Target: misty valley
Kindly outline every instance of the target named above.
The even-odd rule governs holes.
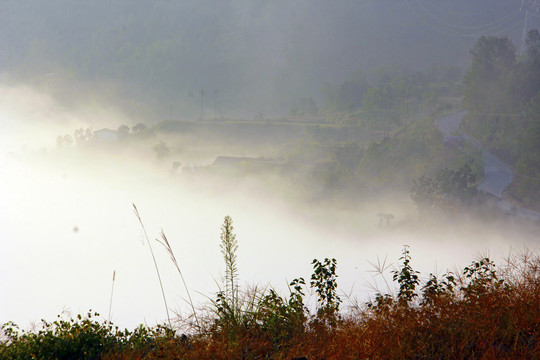
[[[540,10],[536,1],[458,1],[452,5],[409,0],[399,2],[353,1],[289,3],[235,0],[226,5],[194,0],[145,2],[76,4],[55,0],[48,9],[27,1],[0,4],[0,39],[10,54],[0,66],[0,276],[0,358],[11,359],[261,359],[394,359],[403,358],[524,359],[540,357],[540,245]],[[392,18],[387,28],[377,23]]]

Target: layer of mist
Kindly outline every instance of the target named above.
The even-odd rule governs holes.
[[[509,0],[462,0],[449,2],[356,0],[324,1],[303,0],[291,2],[234,0],[223,3],[195,0],[149,2],[121,0],[113,2],[98,0],[82,4],[64,0],[43,2],[3,0],[0,16],[0,41],[6,49],[0,70],[5,81],[23,81],[52,87],[61,94],[65,101],[74,96],[78,100],[99,94],[104,102],[114,99],[125,104],[131,116],[152,113],[160,119],[194,117],[199,115],[201,97],[206,97],[208,115],[253,119],[258,116],[274,117],[288,113],[293,101],[311,97],[321,103],[323,83],[335,85],[344,81],[355,71],[368,72],[380,66],[415,71],[448,66],[464,69],[469,65],[469,49],[481,35],[508,36],[517,44],[521,44],[525,13],[528,9],[527,27],[538,27],[538,11],[530,1]]]
[[[238,268],[241,286],[274,287],[285,296],[288,283],[296,277],[310,278],[312,259],[337,258],[338,283],[346,305],[366,301],[377,292],[394,292],[388,285],[405,244],[411,246],[412,266],[424,276],[464,267],[476,258],[488,255],[500,264],[509,252],[538,247],[538,224],[490,209],[484,213],[474,209],[421,217],[410,195],[411,179],[442,166],[433,159],[455,165],[468,156],[475,170],[482,167],[476,157],[443,145],[444,136],[432,126],[434,115],[461,110],[461,77],[470,64],[469,51],[479,36],[508,36],[522,51],[524,30],[540,26],[540,15],[536,1],[482,0],[431,1],[423,0],[305,0],[291,1],[121,0],[65,1],[3,0],[0,5],[0,289],[0,324],[12,320],[26,329],[41,319],[51,320],[64,311],[74,314],[95,310],[121,327],[163,323],[167,317],[146,237],[132,209],[136,204],[157,258],[170,308],[186,317],[190,310],[182,283],[166,252],[155,240],[164,229],[198,308],[207,305],[221,286],[224,271],[220,249],[220,228],[226,214],[232,217],[238,242]],[[372,169],[385,184],[376,184],[358,169]],[[379,214],[393,215],[387,226]],[[361,163],[360,156],[371,151],[372,157]],[[116,275],[110,308],[113,271]],[[402,156],[385,156],[389,149]],[[385,161],[399,162],[395,169]],[[395,187],[390,178],[401,180]]]
[[[219,241],[220,227],[226,214],[232,216],[239,244],[238,257],[241,284],[273,287],[286,293],[288,282],[297,277],[309,278],[313,258],[335,257],[338,261],[338,281],[342,294],[365,301],[377,291],[389,291],[383,277],[377,275],[371,263],[397,264],[403,244],[411,246],[412,266],[425,275],[460,268],[487,253],[500,262],[510,250],[537,246],[533,225],[514,220],[492,221],[461,217],[421,222],[408,193],[391,193],[370,197],[352,204],[333,201],[329,197],[311,198],[303,196],[297,185],[280,176],[263,177],[247,174],[231,176],[171,171],[171,161],[160,159],[152,148],[155,141],[142,140],[123,148],[110,143],[99,147],[60,147],[55,144],[56,137],[84,125],[122,124],[126,117],[118,110],[96,106],[66,107],[44,92],[24,87],[2,87],[0,151],[0,237],[2,244],[0,267],[2,299],[0,303],[0,322],[14,321],[24,326],[42,318],[51,319],[64,310],[76,314],[91,309],[108,315],[112,275],[116,271],[111,320],[121,327],[133,327],[142,322],[152,325],[166,320],[159,287],[149,250],[131,205],[137,204],[159,264],[169,305],[184,315],[189,311],[181,282],[166,253],[155,240],[164,229],[197,304],[204,305],[218,290],[223,272]],[[200,139],[187,148],[184,161],[191,158],[194,166],[207,164],[216,155],[229,155],[234,147],[220,150]],[[377,213],[392,213],[395,218],[390,227],[380,227]],[[196,158],[197,148],[207,149]]]

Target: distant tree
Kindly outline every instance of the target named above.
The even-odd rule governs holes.
[[[314,100],[311,97],[307,99],[305,98],[300,99],[300,101],[294,101],[291,107],[290,114],[292,116],[314,116],[318,114],[318,108]]]
[[[165,142],[161,141],[158,142],[160,143],[158,143],[152,148],[156,154],[156,156],[160,159],[165,158],[168,154],[169,156],[170,150],[168,146],[167,146]]]
[[[78,146],[88,141],[92,138],[93,134],[91,130],[92,129],[87,128],[87,129],[80,128],[74,131],[74,136],[75,142]]]
[[[318,108],[314,100],[310,97],[309,99],[306,99],[305,110],[307,115],[314,116],[318,114]]]
[[[440,192],[438,187],[434,180],[426,175],[422,175],[420,178],[413,180],[413,186],[411,190],[411,198],[416,204],[421,213],[430,209],[434,208],[438,198],[440,197]]]
[[[465,105],[471,111],[482,113],[497,112],[508,103],[508,90],[512,85],[511,81],[513,72],[516,66],[516,48],[507,37],[500,38],[491,36],[483,36],[476,43],[471,51],[472,63],[463,80],[466,87],[465,92]]]
[[[528,33],[526,39],[527,52],[526,53],[526,61],[529,63],[533,63],[538,64],[540,61],[540,33],[538,29],[531,29]]]
[[[56,143],[57,147],[68,147],[73,145],[73,139],[70,135],[66,134],[67,135],[59,135],[56,140]]]
[[[530,101],[527,118],[530,120],[530,125],[524,133],[520,143],[522,151],[521,156],[517,164],[517,171],[522,174],[536,178],[540,176],[540,92]]]
[[[417,205],[420,211],[423,212],[436,208],[443,209],[453,204],[462,205],[466,204],[476,197],[477,192],[476,187],[477,181],[477,177],[470,166],[467,164],[456,170],[445,168],[438,171],[434,179],[425,175],[417,179],[413,180],[413,186],[411,190],[411,198]]]
[[[118,136],[120,139],[124,139],[128,137],[130,132],[130,131],[129,127],[125,125],[121,125],[117,130]]]
[[[527,48],[522,66],[521,76],[520,80],[521,84],[517,87],[522,97],[523,104],[527,102],[540,91],[540,32],[536,29],[532,29],[527,33],[526,44]]]
[[[341,110],[346,111],[353,111],[361,107],[364,96],[369,87],[365,79],[355,79],[353,80],[346,81],[339,86],[337,90],[338,92],[338,105]]]
[[[468,164],[467,164],[456,170],[445,168],[439,171],[436,176],[436,182],[439,189],[440,193],[453,198],[463,203],[465,203],[472,199],[477,193],[475,186],[477,182],[477,178]]]
[[[147,126],[143,123],[139,123],[132,127],[132,132],[136,134],[139,134],[146,131],[147,130]]]
[[[326,83],[323,87],[323,92],[325,95],[325,102],[328,111],[333,112],[354,111],[361,107],[363,102],[364,96],[369,88],[369,83],[366,76],[362,72],[358,71],[350,75],[349,79],[337,86],[332,86]]]

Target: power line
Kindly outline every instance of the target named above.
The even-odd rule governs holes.
[[[413,11],[414,15],[425,25],[431,29],[442,34],[450,36],[472,37],[477,37],[477,35],[465,35],[457,33],[453,31],[447,31],[438,27],[434,26],[424,19],[413,7],[408,1],[409,0],[405,0],[405,2],[409,8]]]
[[[478,29],[487,28],[500,25],[508,20],[520,12],[520,8],[517,8],[511,11],[510,13],[490,22],[480,25],[471,26],[465,25],[457,25],[446,21],[440,17],[434,14],[422,4],[419,0],[415,0],[418,5],[433,19],[442,23],[447,26],[456,28],[457,30],[464,29]]]
[[[522,33],[522,37],[520,47],[519,53],[522,54],[524,50],[527,31],[527,27],[528,17],[530,16],[534,16],[538,17],[538,15],[531,14],[530,11],[536,12],[538,14],[540,10],[539,6],[538,5],[538,0],[534,0],[534,1],[531,6],[527,6],[525,9],[525,13],[524,24]],[[523,12],[524,5],[526,0],[522,0],[522,3],[520,9]],[[531,0],[527,0],[527,5],[531,3]]]
[[[520,19],[516,22],[514,22],[508,26],[502,27],[509,23],[520,14],[520,7],[515,8],[507,14],[487,23],[481,25],[475,26],[458,25],[441,18],[441,16],[436,15],[418,0],[415,0],[416,7],[409,2],[409,0],[405,0],[406,5],[410,8],[414,15],[423,23],[431,29],[438,32],[449,36],[470,37],[477,37],[491,33],[496,35],[513,29],[522,25],[522,20]],[[476,31],[470,31],[476,29]]]
[[[523,114],[514,114],[506,113],[508,114],[500,113],[468,113],[472,116],[495,116],[514,117],[519,117],[526,116]]]
[[[498,35],[508,33],[509,31],[514,29],[520,26],[521,26],[521,21],[517,23],[508,27],[500,30],[496,32],[490,33],[493,35]]]

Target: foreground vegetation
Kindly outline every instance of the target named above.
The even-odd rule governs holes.
[[[151,328],[142,325],[133,331],[120,330],[109,322],[99,321],[95,312],[66,319],[60,317],[54,322],[43,321],[36,329],[26,332],[13,323],[2,324],[0,358],[7,359],[292,359],[534,359],[540,358],[540,255],[529,250],[509,257],[505,265],[499,268],[488,258],[478,259],[459,273],[449,273],[439,276],[431,274],[425,279],[412,267],[412,260],[408,246],[404,247],[398,268],[392,272],[395,288],[376,294],[372,300],[363,304],[349,298],[345,311],[337,287],[337,263],[335,259],[313,260],[313,273],[308,284],[302,277],[290,282],[289,295],[285,298],[272,289],[242,290],[239,285],[236,258],[237,243],[231,217],[226,217],[222,228],[221,247],[225,263],[225,276],[223,287],[206,308],[176,322]],[[304,302],[308,285],[317,296],[317,306]],[[163,233],[163,243],[179,270],[171,247]],[[385,267],[377,270],[384,276]]]

